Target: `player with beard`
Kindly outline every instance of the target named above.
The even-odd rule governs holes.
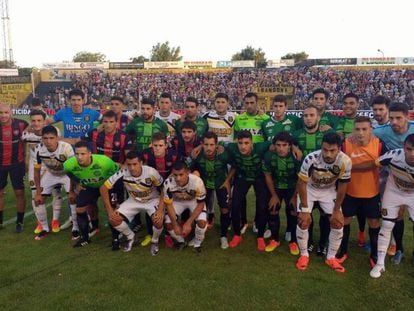
[[[196,124],[192,121],[186,120],[180,126],[180,134],[173,139],[171,143],[173,149],[177,152],[180,157],[184,159],[190,157],[192,152],[195,147],[199,146],[202,142],[200,138],[198,137]]]
[[[339,118],[339,122],[336,126],[336,132],[342,137],[346,137],[353,131],[354,125],[354,121],[356,117],[359,106],[359,98],[356,94],[352,93],[347,93],[343,98],[343,116]]]
[[[297,239],[300,251],[300,256],[296,264],[297,269],[302,270],[306,270],[309,263],[308,240],[308,229],[311,222],[311,213],[315,202],[318,202],[326,215],[329,215],[331,228],[329,236],[329,247],[325,263],[335,271],[341,273],[345,272],[345,268],[339,263],[335,256],[340,246],[343,234],[343,216],[341,207],[351,176],[352,163],[350,158],[340,150],[342,143],[341,137],[335,133],[326,133],[323,138],[321,150],[316,151],[307,155],[301,167],[297,188],[300,200],[297,230]]]
[[[373,98],[371,104],[373,115],[375,122],[373,122],[373,128],[376,128],[383,125],[389,124],[389,113],[390,99],[384,96],[378,95]]]
[[[160,96],[158,103],[159,109],[156,113],[156,117],[164,121],[167,125],[169,131],[170,137],[172,137],[176,136],[175,127],[176,121],[180,119],[181,117],[180,115],[172,111],[172,99],[171,94],[163,92]]]
[[[180,119],[176,121],[175,128],[177,136],[181,135],[182,124],[186,121],[192,121],[196,126],[197,137],[201,139],[206,131],[208,131],[208,123],[206,119],[198,116],[198,111],[199,103],[197,99],[193,97],[187,97],[185,101],[184,107],[185,113]]]
[[[233,128],[237,114],[234,112],[228,111],[229,105],[229,99],[227,94],[223,93],[217,93],[215,97],[214,102],[215,110],[207,113],[203,116],[207,121],[209,127],[209,131],[213,132],[217,135],[219,143],[222,141],[227,142],[234,142],[234,130]]]
[[[141,102],[141,116],[136,118],[125,128],[125,132],[129,135],[133,136],[135,141],[134,148],[135,146],[135,150],[140,151],[148,147],[151,142],[152,135],[157,132],[161,132],[168,135],[169,133],[167,126],[163,121],[155,117],[155,102],[151,99],[147,98],[143,98]]]
[[[330,128],[332,129],[336,129],[336,125],[337,125],[339,120],[338,116],[332,114],[326,111],[326,106],[328,101],[329,95],[327,91],[326,91],[322,88],[318,88],[313,91],[311,100],[311,104],[316,107],[319,113],[320,117],[320,121],[321,131],[325,131],[329,129]]]

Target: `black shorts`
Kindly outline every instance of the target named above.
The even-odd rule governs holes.
[[[283,201],[285,204],[285,208],[286,214],[295,214],[297,207],[293,206],[290,204],[289,204],[295,192],[295,189],[275,189],[275,191],[280,201],[280,203],[281,205]],[[280,206],[277,208],[280,209]]]
[[[96,205],[97,201],[100,196],[100,193],[99,188],[86,188],[82,190],[78,193],[76,204],[78,208],[86,207],[89,205]]]
[[[0,167],[0,189],[4,189],[7,185],[7,178],[9,174],[10,176],[11,182],[14,190],[23,190],[24,188],[25,162],[20,163],[9,166]]]
[[[361,213],[361,215],[367,218],[376,219],[381,218],[381,207],[380,194],[379,194],[371,198],[357,198],[347,195],[346,195],[342,204],[342,210],[344,217],[351,217]]]
[[[215,190],[213,189],[207,189],[206,198],[205,203],[206,201],[206,206],[207,210],[209,213],[214,212],[214,191],[215,191],[218,204],[220,208],[221,209],[225,208],[229,208],[229,200],[226,188],[220,188]]]

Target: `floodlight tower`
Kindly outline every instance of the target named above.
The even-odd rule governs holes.
[[[0,0],[1,17],[2,21],[2,25],[3,47],[3,56],[4,60],[10,64],[14,63],[12,46],[11,39],[10,20],[8,6],[8,0]]]

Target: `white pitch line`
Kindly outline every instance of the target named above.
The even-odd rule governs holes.
[[[3,223],[4,226],[14,223],[17,221],[17,217],[15,217],[13,218],[8,220]],[[24,218],[26,218],[33,215],[34,213],[33,208],[32,210],[26,213],[25,212]],[[52,202],[46,204],[46,208],[48,208],[52,206]],[[65,200],[66,202],[66,198],[65,196],[62,200],[62,204]]]

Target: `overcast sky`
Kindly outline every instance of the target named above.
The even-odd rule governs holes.
[[[178,0],[174,1],[162,0],[141,1],[137,0],[119,0],[115,1],[101,0],[9,0],[9,10],[14,58],[19,66],[39,66],[45,62],[70,61],[78,51],[102,52],[111,61],[129,61],[130,57],[141,55],[148,56],[152,46],[158,42],[169,41],[172,46],[180,46],[184,60],[194,61],[219,60],[229,60],[233,54],[248,45],[265,50],[267,59],[277,59],[289,52],[305,51],[313,58],[350,57],[380,57],[379,48],[387,56],[414,56],[414,41],[412,37],[414,2],[408,0],[380,1],[362,0],[332,1],[324,0],[298,0],[280,1],[273,0],[237,1],[216,0],[202,1]]]

